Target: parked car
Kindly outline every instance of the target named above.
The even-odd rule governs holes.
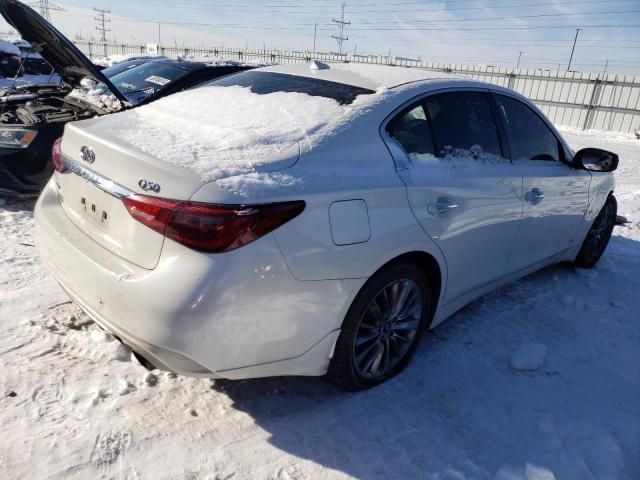
[[[72,299],[96,322],[134,350],[146,365],[189,375],[237,379],[277,375],[325,375],[349,389],[373,387],[406,367],[424,330],[436,326],[466,304],[489,291],[555,262],[570,261],[584,268],[595,264],[607,246],[617,213],[612,172],[619,162],[616,154],[591,148],[574,153],[548,119],[527,99],[504,87],[450,77],[430,78],[423,70],[314,62],[308,65],[284,65],[239,73],[132,111],[69,125],[54,150],[55,173],[36,205],[37,243],[42,259]]]
[[[22,73],[28,75],[49,75],[53,73],[53,67],[37,52],[34,49],[29,43],[21,39],[15,39],[11,41],[15,46],[19,48],[22,66]]]
[[[252,67],[231,62],[217,64],[163,59],[152,61],[141,61],[123,70],[113,67],[102,72],[67,39],[33,9],[15,0],[1,0],[0,13],[29,43],[43,47],[39,53],[55,68],[63,81],[55,86],[48,81],[43,85],[26,85],[4,94],[0,100],[2,107],[0,118],[0,196],[32,196],[38,194],[52,173],[51,150],[54,141],[61,136],[66,122],[100,116],[148,103],[215,78],[245,70]]]
[[[21,61],[21,54],[20,49],[10,42],[0,39],[0,77],[13,77],[19,72]]]

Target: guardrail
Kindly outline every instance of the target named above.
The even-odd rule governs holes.
[[[510,88],[526,96],[536,103],[555,124],[586,129],[597,129],[611,131],[631,132],[640,128],[640,76],[574,72],[556,72],[545,70],[519,70],[510,68],[486,66],[473,66],[427,62],[399,57],[379,55],[355,55],[320,52],[226,48],[209,48],[202,46],[177,46],[169,47],[157,46],[157,54],[169,56],[209,56],[232,60],[283,63],[294,63],[307,62],[312,58],[330,62],[346,62],[389,65],[418,68],[460,75]],[[147,45],[131,44],[96,43],[81,41],[75,43],[83,52],[91,57],[119,54],[147,54]]]

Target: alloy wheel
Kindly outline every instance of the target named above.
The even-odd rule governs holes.
[[[352,350],[353,364],[358,374],[369,379],[378,379],[384,377],[396,367],[403,359],[409,350],[420,327],[423,313],[422,297],[419,287],[414,281],[407,279],[398,279],[390,283],[381,290],[369,304],[360,318],[357,328]]]
[[[613,204],[608,202],[598,216],[595,221],[589,233],[585,243],[585,257],[589,262],[600,256],[607,245],[615,222],[616,210]]]

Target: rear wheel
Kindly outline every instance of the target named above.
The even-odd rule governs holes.
[[[613,195],[609,195],[608,199],[600,212],[596,218],[584,241],[580,251],[574,262],[576,266],[583,268],[591,268],[596,264],[606,249],[616,222],[617,212],[617,201]]]
[[[351,390],[368,388],[379,384],[398,373],[406,366],[414,352],[427,325],[431,309],[431,297],[427,275],[419,268],[409,263],[391,264],[377,273],[368,281],[356,297],[345,319],[328,372],[329,377],[344,388]]]

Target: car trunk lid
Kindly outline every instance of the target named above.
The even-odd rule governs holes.
[[[100,136],[93,135],[89,129],[83,127],[99,120],[90,120],[79,124],[68,124],[62,143],[62,153],[68,170],[63,173],[56,172],[55,179],[62,207],[69,218],[78,228],[100,245],[120,257],[143,268],[152,269],[157,265],[165,237],[133,219],[121,199],[132,194],[141,194],[181,200],[187,200],[204,184],[199,176],[189,170],[166,163],[123,144],[107,133],[102,132]]]

